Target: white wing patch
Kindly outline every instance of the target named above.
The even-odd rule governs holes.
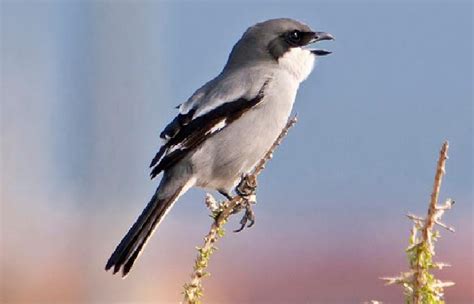
[[[225,120],[222,120],[214,126],[207,132],[205,133],[208,134],[212,134],[216,132],[221,130],[222,129],[227,125],[226,120],[228,119],[223,119]]]
[[[228,119],[224,119],[220,121],[205,133],[206,136],[217,132],[221,130],[227,126],[227,122],[225,121]],[[179,150],[183,148],[183,142],[179,143],[170,147],[166,154],[172,153],[173,152],[177,150]]]

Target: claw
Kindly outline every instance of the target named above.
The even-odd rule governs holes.
[[[240,228],[233,231],[236,233],[240,232],[245,228],[245,224],[242,224]]]
[[[255,224],[255,214],[252,209],[252,204],[256,204],[256,199],[255,194],[257,186],[257,180],[255,175],[250,174],[248,175],[243,175],[240,183],[235,189],[238,195],[242,197],[243,201],[241,205],[233,211],[233,214],[240,212],[241,210],[245,208],[245,212],[240,222],[241,225],[239,229],[233,231],[238,232],[242,231],[245,227],[250,228]]]
[[[249,222],[249,224],[247,225],[247,229],[248,228],[252,227],[255,223],[255,214],[251,208],[250,208],[246,210],[246,216]]]
[[[240,222],[241,226],[239,229],[233,231],[236,232],[236,233],[242,231],[245,227],[249,228],[253,226],[255,223],[255,214],[252,209],[250,201],[245,201],[245,212]],[[240,208],[239,210],[243,209],[244,208]],[[248,226],[247,224],[248,222]]]

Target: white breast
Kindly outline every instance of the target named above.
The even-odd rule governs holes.
[[[284,54],[278,61],[279,65],[286,70],[296,78],[298,82],[302,82],[308,77],[312,70],[314,66],[315,60],[315,56],[308,50],[300,48],[292,48]]]

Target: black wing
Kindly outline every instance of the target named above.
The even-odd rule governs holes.
[[[264,96],[264,90],[269,81],[266,81],[256,96],[250,100],[242,98],[229,102],[225,103],[209,112],[193,119],[196,109],[191,110],[186,114],[180,114],[165,128],[160,137],[168,140],[159,150],[151,162],[150,167],[152,167],[151,178],[157,176],[160,172],[169,168],[185,157],[188,153],[212,136],[240,117],[246,112],[261,102]]]

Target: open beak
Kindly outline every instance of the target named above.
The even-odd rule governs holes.
[[[313,37],[310,43],[314,43],[319,41],[330,40],[335,40],[334,36],[331,35],[331,34],[324,32],[313,32]],[[327,50],[321,49],[312,49],[311,51],[314,55],[319,56],[323,56],[331,54],[332,52]]]

